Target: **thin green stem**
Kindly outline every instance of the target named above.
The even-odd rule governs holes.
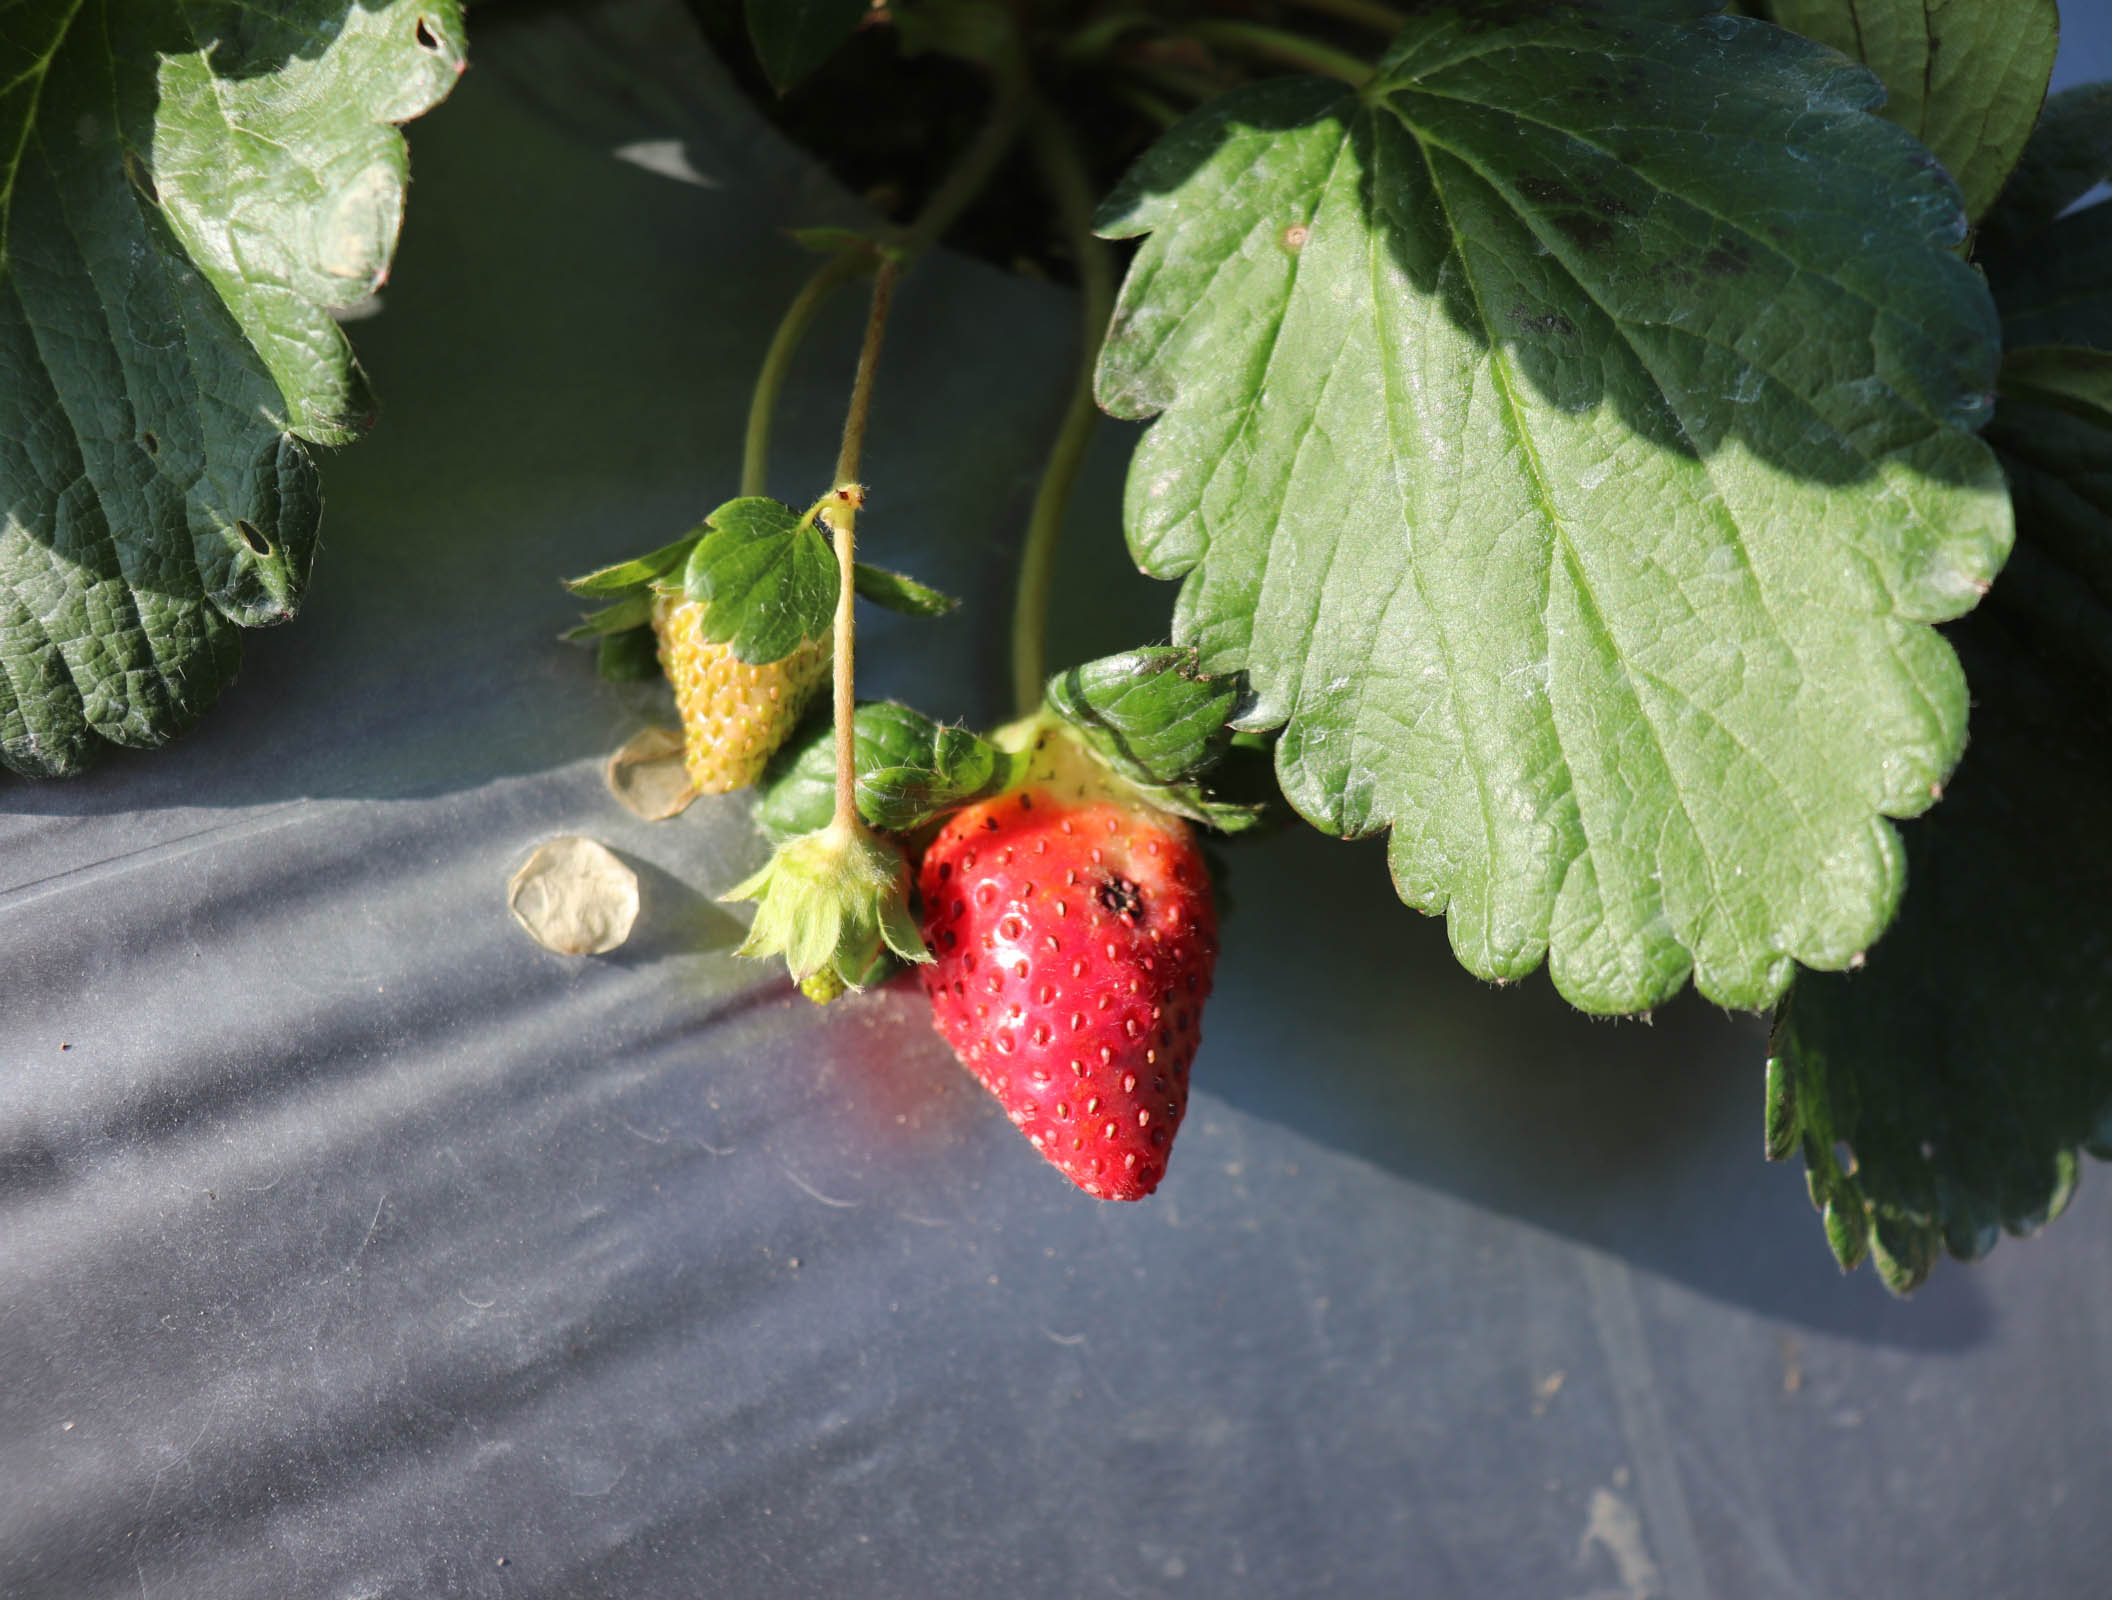
[[[1407,23],[1407,17],[1403,12],[1374,0],[1288,0],[1291,4],[1313,12],[1333,17],[1391,35],[1399,32]]]
[[[739,494],[745,497],[767,492],[767,461],[775,409],[795,355],[822,306],[839,286],[873,269],[873,260],[846,250],[835,255],[813,273],[784,314],[764,358],[752,390],[747,420]]]
[[[833,825],[842,830],[862,827],[857,811],[854,725],[855,569],[855,520],[865,495],[856,478],[870,414],[873,383],[900,262],[884,260],[877,272],[839,454],[831,500],[824,516],[834,532],[839,576],[839,592],[834,622],[833,674],[836,787]]]
[[[1256,59],[1282,64],[1340,79],[1351,86],[1361,86],[1373,74],[1373,64],[1347,52],[1295,34],[1262,25],[1232,20],[1202,20],[1185,25],[1180,31],[1201,42]]]
[[[1059,215],[1079,273],[1081,292],[1081,348],[1079,366],[1068,407],[1038,485],[1022,552],[1013,623],[1013,685],[1018,714],[1024,718],[1040,708],[1046,671],[1046,627],[1056,551],[1069,501],[1100,416],[1093,394],[1093,377],[1114,301],[1113,253],[1092,230],[1093,184],[1074,134],[1060,118],[1044,107],[1038,109],[1030,131],[1034,153]]]
[[[784,315],[764,359],[751,394],[744,446],[740,493],[745,496],[766,493],[768,452],[776,407],[797,351],[824,303],[843,284],[874,269],[874,259],[848,250],[834,256],[811,276]],[[1024,69],[1008,65],[997,70],[991,113],[961,157],[902,237],[886,252],[904,265],[935,243],[982,190],[1018,136],[1025,109]]]

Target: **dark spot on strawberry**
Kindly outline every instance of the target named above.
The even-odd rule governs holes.
[[[946,950],[951,951],[957,947],[958,939],[955,930],[949,926],[941,931],[940,940]]]
[[[1020,810],[1024,813],[1033,810],[1033,803],[1031,794],[1021,794],[1020,799]]]
[[[953,870],[952,862],[942,862],[938,869],[938,877],[941,884],[951,879]]]
[[[1110,913],[1140,919],[1145,908],[1141,887],[1129,878],[1109,874],[1095,891],[1099,904]]]
[[[987,831],[996,832],[1001,825],[995,815],[984,817],[983,826]]]

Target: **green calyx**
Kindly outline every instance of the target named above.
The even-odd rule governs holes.
[[[827,968],[848,987],[863,988],[883,965],[883,951],[910,963],[932,960],[908,910],[909,868],[902,851],[858,824],[834,823],[783,842],[761,870],[721,897],[727,901],[753,900],[759,906],[749,936],[735,953],[755,959],[781,954],[793,979],[802,984]]]

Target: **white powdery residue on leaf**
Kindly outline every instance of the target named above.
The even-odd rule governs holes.
[[[640,908],[637,875],[601,843],[579,836],[563,836],[540,845],[515,873],[508,886],[508,908],[518,923],[543,947],[564,954],[603,954],[626,942]]]

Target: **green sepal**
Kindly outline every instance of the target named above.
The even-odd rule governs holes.
[[[602,680],[614,682],[638,682],[653,679],[660,674],[656,637],[650,626],[641,626],[605,635],[600,639],[597,651],[597,671]]]
[[[835,554],[813,520],[766,496],[748,496],[729,501],[708,516],[704,533],[690,552],[681,579],[686,595],[706,607],[701,627],[707,640],[728,645],[738,659],[757,666],[785,659],[807,642],[829,636],[839,587]]]
[[[1001,792],[1013,782],[1021,761],[967,730],[941,723],[896,702],[868,702],[857,707],[852,723],[859,812],[869,824],[899,832],[912,832],[946,812]],[[809,718],[787,744],[762,780],[753,816],[766,834],[778,843],[824,825],[834,810],[834,732],[825,712]]]
[[[701,524],[677,540],[645,555],[602,568],[578,578],[563,580],[564,586],[570,593],[587,598],[609,598],[629,597],[649,588],[652,583],[679,569],[688,559],[692,550],[706,530]]]
[[[1193,649],[1151,646],[1072,667],[1050,679],[1045,690],[1047,710],[1070,727],[1095,756],[1157,807],[1226,832],[1243,832],[1263,821],[1263,805],[1214,796],[1201,781],[1219,767],[1232,747],[1236,722],[1250,701],[1239,675],[1202,673]]]
[[[944,615],[957,608],[959,600],[897,572],[854,562],[853,576],[856,593],[861,597],[888,610],[910,616],[933,617]]]
[[[856,824],[845,826],[834,823],[780,843],[766,866],[721,897],[725,901],[755,900],[758,910],[749,934],[735,954],[757,959],[781,954],[794,981],[802,983],[826,966],[850,987],[861,987],[885,951],[906,962],[926,962],[931,959],[908,908],[909,865],[900,848]]]
[[[650,624],[652,606],[649,593],[640,592],[584,616],[581,622],[560,636],[566,642],[589,643]]]

